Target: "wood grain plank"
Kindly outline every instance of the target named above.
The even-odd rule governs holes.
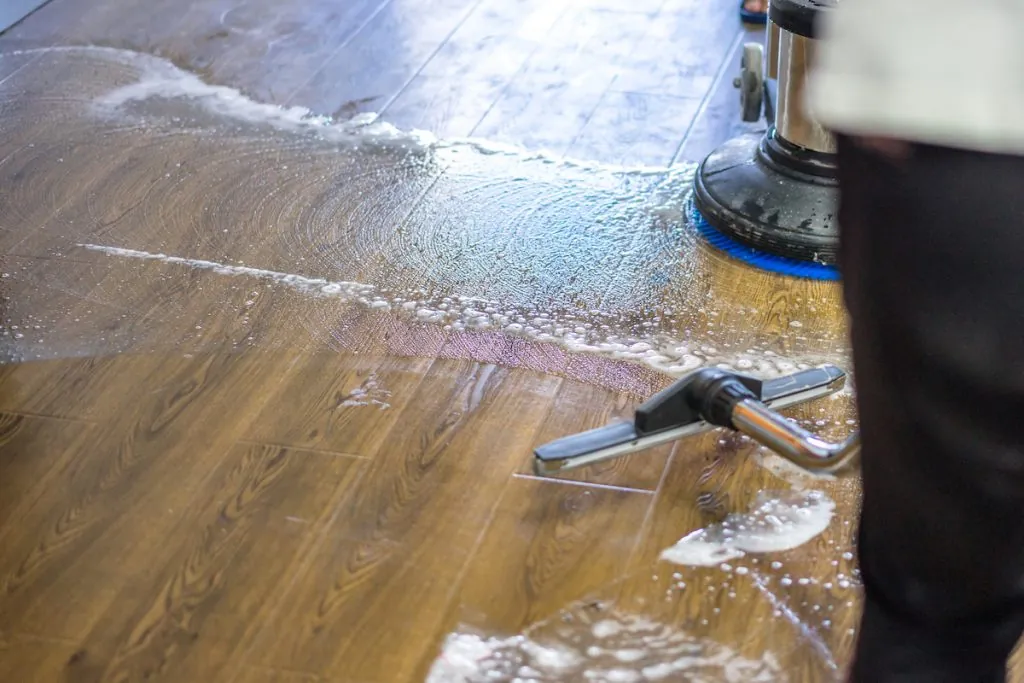
[[[273,668],[383,682],[406,679],[419,662],[439,624],[463,568],[491,518],[497,501],[553,398],[558,379],[464,362],[436,361],[402,416],[400,429],[394,429],[370,465],[357,493],[346,502],[337,527],[332,529],[280,614],[273,616],[274,629],[268,629],[258,641],[254,663]]]
[[[281,596],[341,500],[352,490],[361,472],[359,460],[274,446],[242,445],[234,447],[217,467],[217,471],[195,495],[197,513],[188,515],[165,539],[166,545],[180,549],[152,574],[126,582],[123,597],[110,606],[83,641],[84,661],[78,663],[79,670],[92,669],[97,680],[227,680],[240,664],[245,634],[260,625],[256,617]]]
[[[317,69],[310,79],[290,96],[287,103],[305,106],[315,111],[345,119],[360,113],[383,110],[420,71],[432,56],[467,17],[479,0],[440,0],[426,5],[390,2],[385,5],[360,32]]]
[[[555,23],[566,11],[564,5],[536,0],[516,0],[512,2],[486,0],[480,3],[427,63],[420,74],[409,83],[386,109],[385,118],[399,127],[428,130],[442,137],[464,137],[471,134],[530,56],[541,44]]]
[[[305,0],[283,4],[274,0],[249,0],[243,3],[229,3],[215,20],[198,16],[180,29],[186,35],[199,35],[207,38],[183,53],[191,66],[201,59],[207,63],[206,71],[214,82],[231,84],[258,101],[285,104],[309,81],[310,76],[356,37],[388,2],[388,0],[352,0],[342,3]]]
[[[598,387],[574,381],[564,381],[561,386],[551,410],[535,439],[535,447],[553,440],[618,421],[631,421],[637,400],[625,392],[613,393]],[[652,491],[657,489],[674,445],[667,444],[648,451],[619,458],[565,473],[557,478],[573,481]],[[519,473],[533,475],[532,460],[524,460]]]
[[[630,92],[607,92],[567,152],[569,156],[625,166],[667,166],[675,155],[699,108],[701,100]]]
[[[452,68],[452,59],[456,64],[469,66],[472,56],[479,53],[481,47],[494,43],[494,39],[507,38],[540,42],[548,37],[552,28],[565,14],[573,9],[573,3],[553,3],[542,0],[484,0],[479,3],[445,43],[424,69],[424,73],[442,75]]]
[[[765,120],[749,123],[742,121],[738,92],[733,85],[733,78],[739,74],[744,42],[763,42],[763,37],[756,33],[736,32],[731,41],[731,50],[706,95],[706,99],[678,153],[674,163],[698,163],[725,141],[747,132],[763,131],[766,126]]]
[[[349,678],[337,679],[329,679],[309,673],[257,667],[248,667],[238,680],[248,683],[369,683],[367,682]]]
[[[552,45],[546,44],[531,56],[528,64],[519,72],[472,132],[473,136],[550,152],[559,155],[564,154],[583,127],[614,78],[614,65],[602,62],[592,55],[579,56],[576,46]]]
[[[60,680],[65,680],[65,676],[72,674],[77,661],[78,648],[73,642],[30,636],[22,634],[6,634],[0,631],[0,680],[22,683],[49,683]]]
[[[743,31],[737,20],[735,8],[722,4],[669,1],[661,7],[656,20],[651,22],[643,38],[624,59],[613,87],[614,91],[662,95],[687,98],[703,98],[709,91],[723,63],[728,57],[738,34]],[[753,41],[758,35],[754,29],[745,34]],[[727,80],[731,86],[732,75]]]
[[[540,48],[536,50],[473,132],[474,136],[522,145],[531,149],[543,149],[563,155],[589,119],[601,98],[614,80],[624,56],[629,54],[653,20],[649,14],[592,8],[583,5],[575,7],[560,16]]]
[[[82,639],[112,603],[129,595],[120,591],[131,577],[146,576],[180,548],[165,545],[166,536],[191,509],[197,492],[210,477],[221,457],[247,428],[272,389],[286,377],[293,363],[291,357],[276,363],[225,354],[191,358],[167,358],[147,376],[137,376],[133,408],[119,411],[64,460],[60,474],[18,519],[11,519],[0,540],[6,551],[0,559],[0,617],[17,631]]]
[[[495,516],[470,564],[449,616],[487,633],[516,633],[530,625],[553,616],[562,608],[604,588],[618,579],[625,570],[652,500],[649,494],[625,491],[561,485],[547,481],[516,479],[507,488]]]
[[[210,45],[209,34],[217,28],[220,15],[235,2],[228,0],[150,0],[143,2],[136,0],[62,0],[49,3],[0,38],[0,45],[33,48],[69,45],[98,45],[165,56],[177,63],[205,73],[212,60],[207,55]]]
[[[69,451],[74,451],[87,436],[92,424],[32,416],[0,411],[0,535],[5,524],[19,517],[17,510],[31,504],[41,493],[41,489],[54,474],[53,470]]]
[[[42,44],[61,42],[88,42],[90,37],[103,30],[118,31],[114,17],[120,14],[131,25],[133,17],[137,23],[138,14],[132,17],[131,6],[139,4],[131,0],[104,0],[100,2],[90,2],[86,0],[54,0],[45,5],[28,19],[5,33],[0,40],[9,44],[23,43]]]
[[[416,75],[386,109],[383,119],[404,130],[426,130],[443,139],[462,138],[470,136],[507,87],[510,78],[499,72],[506,68],[503,63],[494,72],[472,74],[465,78],[452,79],[448,76]]]
[[[90,420],[107,420],[123,398],[128,400],[139,377],[148,375],[159,361],[151,356],[114,356],[76,358],[4,364],[0,366],[0,409],[12,409],[45,416]]]
[[[292,376],[268,402],[253,424],[248,440],[367,457],[375,455],[414,397],[433,361],[425,359],[395,359],[359,357],[343,358],[318,355],[301,361]]]

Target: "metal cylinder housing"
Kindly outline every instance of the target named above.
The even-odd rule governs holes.
[[[694,183],[696,207],[712,227],[738,242],[770,254],[829,265],[836,264],[838,247],[836,137],[811,117],[803,102],[816,48],[814,25],[820,13],[834,7],[837,0],[770,0],[764,75],[777,81],[777,97],[774,106],[774,118],[763,135],[749,134],[729,141],[710,154],[699,166]]]

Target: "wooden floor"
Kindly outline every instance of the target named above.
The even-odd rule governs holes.
[[[859,595],[851,546],[858,492],[855,477],[798,482],[770,470],[751,443],[716,432],[551,481],[529,475],[531,450],[541,442],[628,415],[635,403],[673,378],[646,365],[499,330],[467,329],[433,318],[465,296],[550,332],[589,321],[608,338],[675,339],[686,358],[777,371],[822,360],[846,363],[845,323],[836,287],[767,275],[726,260],[678,227],[690,163],[742,129],[732,80],[744,34],[732,3],[685,0],[294,0],[54,0],[0,37],[0,354],[0,681],[379,682],[424,681],[450,633],[563,638],[565,626],[601,614],[644,615],[727,657],[716,669],[722,680],[744,662],[776,663],[767,680],[840,681],[854,636]],[[758,493],[802,485],[824,490],[838,509],[827,532],[795,550],[744,558],[741,571],[668,565],[658,555],[683,535],[751,505]],[[348,140],[270,115],[253,102],[305,107],[344,120],[372,111],[397,127],[547,150],[547,159],[489,149]],[[845,394],[795,413],[811,427],[836,438],[856,424],[850,396]],[[231,89],[173,98],[187,71]],[[163,87],[109,112],[109,94],[138,83]]]

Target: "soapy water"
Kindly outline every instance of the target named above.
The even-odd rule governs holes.
[[[592,617],[586,609],[575,609],[563,614],[557,628],[541,624],[513,637],[488,637],[469,631],[450,634],[427,676],[427,683],[537,682],[638,683],[653,681],[686,681],[692,683],[780,683],[789,679],[772,653],[766,652],[756,659],[745,657],[726,646],[642,616],[608,611]],[[535,633],[543,628],[543,636]]]
[[[369,115],[339,123],[297,107],[283,108],[253,101],[232,88],[209,84],[159,58],[111,48],[70,47],[36,50],[36,61],[6,83],[12,103],[47,94],[56,103],[49,112],[12,113],[12,127],[46,126],[45,133],[59,138],[31,144],[17,152],[27,158],[60,156],[63,173],[33,179],[54,207],[45,228],[26,235],[10,252],[15,255],[77,258],[76,249],[249,279],[319,299],[336,298],[448,333],[487,332],[560,345],[564,350],[638,362],[674,377],[708,363],[769,377],[824,362],[844,362],[847,347],[834,298],[787,302],[788,311],[759,311],[736,293],[740,282],[768,282],[773,277],[735,265],[701,244],[682,221],[693,168],[621,167],[570,159],[481,140],[441,140],[423,131],[402,131]],[[89,176],[92,168],[132,166],[131,177],[99,180],[83,206],[59,201],[78,163]],[[44,328],[38,337],[4,341],[10,356],[42,359],[70,352]],[[98,303],[116,307],[121,289],[77,282],[59,273],[39,285],[71,293],[94,287]],[[315,311],[297,327],[324,330],[321,339],[331,346],[331,315]],[[54,83],[38,78],[56,66],[89,76]],[[10,216],[31,215],[33,207],[16,192],[11,194]],[[764,333],[754,319],[791,316]],[[822,314],[827,322],[794,327],[795,318]],[[187,301],[167,300],[162,311],[188,310]]]
[[[707,345],[691,344],[669,337],[657,335],[642,337],[618,333],[614,326],[617,320],[594,311],[583,315],[563,314],[559,315],[521,307],[510,307],[497,301],[464,296],[444,297],[436,303],[425,299],[382,296],[373,285],[349,282],[333,282],[325,279],[128,249],[90,244],[79,244],[81,248],[122,258],[158,261],[229,276],[242,276],[271,281],[315,297],[332,298],[357,303],[374,310],[391,311],[418,322],[440,325],[446,331],[484,331],[497,330],[536,341],[558,343],[570,352],[598,354],[617,359],[639,362],[670,376],[680,376],[709,363],[766,377],[782,375],[811,367],[811,362],[795,362],[771,352],[723,355]]]
[[[654,681],[723,682],[727,681],[789,681],[789,669],[796,660],[812,667],[816,680],[833,680],[841,672],[832,649],[850,637],[858,583],[855,569],[849,577],[837,568],[835,576],[790,576],[785,554],[824,532],[830,525],[835,505],[825,492],[806,488],[787,491],[763,491],[745,514],[731,514],[723,521],[691,533],[663,552],[652,574],[643,571],[621,578],[598,592],[609,600],[586,599],[535,623],[517,635],[507,636],[463,626],[447,637],[425,680],[429,683],[588,681],[635,683]],[[764,620],[779,638],[749,639],[728,625],[722,633],[713,618],[730,599],[742,600],[750,609],[751,628],[760,632]],[[820,606],[797,602],[823,588],[830,597]],[[708,603],[685,615],[696,604],[687,597],[709,590]],[[840,553],[844,563],[853,560],[851,551]],[[664,601],[649,598],[666,588]],[[772,652],[773,644],[785,643],[785,651]],[[766,608],[774,615],[767,619],[759,614]],[[831,566],[839,568],[839,551]]]
[[[695,566],[714,566],[752,554],[775,553],[799,547],[825,531],[830,525],[836,504],[823,492],[814,490],[794,490],[782,492],[760,491],[749,513],[730,513],[723,521],[692,532],[661,553],[661,559],[672,563]]]

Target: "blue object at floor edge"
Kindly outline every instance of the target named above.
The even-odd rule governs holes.
[[[779,256],[763,252],[742,244],[719,232],[711,226],[690,201],[687,212],[692,224],[703,238],[715,248],[738,260],[760,269],[779,274],[800,278],[829,281],[841,280],[839,271],[835,266],[803,261],[791,258]]]

